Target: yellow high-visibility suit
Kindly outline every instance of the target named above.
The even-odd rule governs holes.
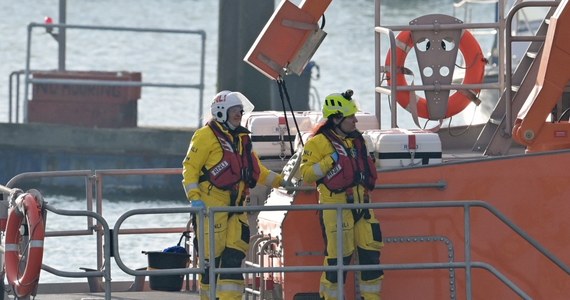
[[[342,213],[343,225],[343,247],[342,252],[343,264],[349,264],[356,249],[359,264],[379,264],[380,249],[383,245],[379,223],[371,212],[366,212],[369,218],[361,217],[355,222],[354,212],[345,209]],[[308,183],[313,183],[324,177],[335,165],[335,160],[331,157],[335,150],[328,138],[320,132],[306,142],[302,157],[302,162],[300,168],[303,180]],[[336,210],[323,210],[321,220],[326,240],[326,246],[324,266],[337,265],[337,223]],[[382,269],[372,271],[362,271],[359,283],[361,296],[366,300],[379,300],[383,275]],[[327,300],[338,299],[345,299],[337,294],[338,278],[336,272],[323,272],[320,281],[320,296]],[[328,204],[348,203],[346,191],[338,193],[331,192],[324,184],[320,183],[316,186],[319,193],[319,203]],[[353,203],[364,203],[365,192],[366,188],[360,184],[352,188],[353,198]],[[344,138],[333,132],[344,144],[347,149],[354,149],[353,138]]]
[[[223,154],[223,149],[212,129],[208,125],[196,130],[192,138],[185,158],[183,162],[183,184],[188,200],[202,200],[207,207],[230,206],[230,191],[217,188],[208,181],[200,181],[200,177],[203,173],[204,167],[207,171],[221,161]],[[210,252],[209,237],[209,223],[207,217],[204,224],[197,224],[195,231],[204,229],[205,237],[204,253],[199,253],[218,267],[239,268],[249,248],[249,229],[247,217],[245,213],[238,214],[216,213],[215,218],[215,257],[213,263],[209,256]],[[222,300],[241,300],[245,285],[242,274],[220,274],[216,279],[216,297]],[[269,170],[259,163],[258,157],[253,153],[254,158],[258,161],[260,172],[257,184],[261,184],[274,187],[278,187],[283,178],[278,174]],[[232,133],[219,123],[212,120],[211,124],[218,126],[234,145],[237,145],[239,153],[243,153],[241,140],[251,132],[241,126],[235,129]],[[210,285],[207,270],[200,280],[200,294],[202,300],[208,300]],[[240,181],[237,191],[237,205],[243,205],[240,200],[244,198],[246,191],[245,181]]]

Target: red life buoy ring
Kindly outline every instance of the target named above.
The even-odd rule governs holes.
[[[469,31],[464,30],[459,45],[459,50],[463,55],[466,66],[466,72],[462,82],[464,84],[477,84],[482,82],[484,73],[485,65],[487,61],[483,55],[479,44]],[[402,31],[397,35],[396,40],[397,43],[396,64],[398,70],[402,70],[408,53],[414,46],[414,42],[412,38],[411,31]],[[471,101],[466,93],[456,92],[449,97],[447,111],[445,118],[448,118],[460,112],[468,106]],[[417,116],[430,120],[426,98],[418,97],[417,106]],[[402,107],[406,108],[410,101],[410,91],[398,91],[396,97],[397,101]],[[404,72],[399,72],[396,76],[396,81],[398,86],[407,86]],[[388,51],[385,62],[386,67],[391,66],[391,52]],[[387,81],[391,85],[391,79],[388,74]],[[479,90],[472,90],[476,95]]]
[[[12,286],[17,297],[25,297],[30,295],[35,289],[38,283],[42,264],[45,229],[41,206],[32,194],[26,193],[21,201],[23,213],[16,207],[11,208],[8,216],[5,241],[5,258],[6,276],[9,284]],[[24,217],[26,217],[29,235],[29,243],[26,248],[27,249],[26,262],[24,271],[20,275],[20,241],[21,235],[20,230]]]

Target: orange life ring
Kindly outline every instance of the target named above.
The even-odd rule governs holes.
[[[7,222],[5,242],[5,258],[6,276],[9,284],[12,286],[17,297],[25,297],[30,295],[35,289],[38,283],[42,264],[45,229],[41,206],[32,194],[26,193],[21,201],[23,208],[23,212],[21,212],[15,207],[10,210]],[[27,250],[25,270],[20,276],[20,241],[21,235],[20,230],[24,217],[26,217],[28,230],[30,236]]]
[[[477,84],[482,82],[484,73],[485,65],[487,61],[484,57],[478,42],[469,31],[464,30],[459,45],[459,50],[463,55],[466,66],[466,73],[462,82],[464,84]],[[397,43],[396,64],[398,70],[402,70],[408,53],[414,46],[414,42],[412,38],[411,31],[402,31],[396,36]],[[456,92],[449,97],[447,111],[445,118],[448,118],[460,112],[468,106],[471,101],[466,93]],[[417,112],[418,116],[430,120],[426,98],[418,97],[417,106]],[[398,91],[396,97],[397,101],[402,107],[406,108],[410,101],[410,91]],[[396,78],[398,86],[407,86],[404,72],[398,72]],[[391,66],[391,53],[389,50],[385,62],[386,67]],[[392,84],[389,74],[387,79],[388,85]],[[480,90],[472,90],[476,95]]]

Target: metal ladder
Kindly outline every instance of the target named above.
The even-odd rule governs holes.
[[[498,156],[507,154],[513,143],[511,133],[506,127],[506,110],[507,92],[503,91],[489,119],[479,135],[477,140],[474,145],[472,151],[477,152],[482,152],[486,155],[491,156]],[[511,86],[506,86],[505,89],[511,89],[511,106],[512,116],[515,116],[519,112],[526,100],[528,95],[534,87],[539,67],[544,41],[535,41],[531,42],[525,54],[513,74],[506,74],[506,76],[511,76]],[[555,11],[557,7],[552,7],[547,13],[545,18],[536,32],[535,36],[545,36],[548,30],[548,23],[549,19]],[[509,130],[513,126],[515,118],[512,118]],[[512,33],[508,32],[505,34],[509,35]],[[511,45],[506,46],[511,48]]]

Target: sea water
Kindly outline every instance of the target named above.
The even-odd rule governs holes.
[[[67,57],[66,68],[70,70],[122,71],[143,72],[143,82],[185,84],[199,84],[199,69],[200,39],[194,35],[119,32],[67,29]],[[333,0],[325,14],[326,20],[324,29],[328,34],[312,59],[319,67],[314,69],[311,83],[316,109],[321,99],[330,93],[353,89],[363,111],[375,112],[374,93],[374,0]],[[216,92],[217,52],[219,1],[209,0],[99,0],[95,1],[67,1],[67,24],[81,25],[196,30],[204,30],[206,34],[205,87],[203,108],[207,111],[209,100]],[[59,0],[22,0],[18,1],[0,1],[0,9],[3,13],[0,25],[0,79],[6,83],[0,85],[0,122],[8,122],[8,81],[10,72],[25,69],[27,26],[30,22],[43,23],[44,17],[49,16],[57,23],[59,10]],[[183,89],[144,87],[142,97],[138,103],[138,126],[160,126],[193,127],[197,125],[199,92],[195,89]],[[382,25],[404,25],[415,18],[429,13],[453,14],[452,0],[383,0]],[[58,68],[58,48],[55,39],[41,28],[36,28],[32,31],[31,70],[53,70]],[[387,97],[383,97],[382,127],[389,127],[389,109]],[[399,127],[414,126],[408,113],[399,109]],[[492,7],[487,6],[488,13],[478,15],[478,22],[492,21],[493,14]],[[387,43],[384,39],[382,48],[387,49]],[[22,121],[22,111],[18,118]]]
[[[142,72],[144,81],[186,84],[199,83],[199,39],[192,36],[114,33],[110,32],[67,30],[67,70],[125,71]],[[330,93],[353,89],[363,111],[374,112],[374,0],[334,0],[326,12],[326,24],[324,29],[328,34],[312,59],[318,66],[312,77],[312,93],[319,99]],[[208,105],[208,99],[216,93],[216,83],[219,0],[113,0],[81,1],[67,1],[67,24],[195,30],[206,31],[205,94],[204,110]],[[11,72],[25,69],[27,25],[32,22],[42,23],[46,15],[58,20],[59,0],[0,1],[1,18],[0,25],[0,79],[6,84],[0,84],[0,122],[8,122],[8,79]],[[198,117],[196,108],[199,94],[197,90],[149,88],[145,87],[138,103],[138,126],[196,127]],[[95,236],[78,237],[47,237],[45,243],[44,263],[60,270],[79,271],[79,267],[95,268],[96,264]],[[453,14],[452,0],[383,0],[383,25],[402,25],[419,16],[432,13]],[[146,257],[141,250],[161,250],[175,244],[180,236],[170,235],[120,236],[120,256],[131,269],[146,267]],[[40,29],[32,31],[32,49],[31,70],[57,70],[57,44],[51,35]],[[124,199],[120,201],[105,201],[103,213],[112,228],[118,216],[131,209],[188,205],[184,200],[150,200]],[[149,222],[166,226],[183,227],[189,219],[186,215],[164,215],[152,219],[137,217],[124,225],[133,228],[148,226]],[[59,217],[49,213],[46,230],[85,229],[86,217]],[[62,196],[51,196],[47,199],[54,207],[65,209],[85,209],[85,199]],[[409,115],[400,109],[398,114],[400,127],[414,127]],[[384,97],[382,123],[383,128],[389,127],[389,110]],[[113,263],[113,281],[129,278]],[[60,279],[42,270],[41,282],[52,282]],[[493,11],[479,14],[478,22],[492,21]]]
[[[65,236],[50,236],[45,238],[44,247],[43,264],[47,265],[60,271],[75,272],[82,272],[80,268],[97,269],[97,246],[96,233],[87,235]],[[155,233],[151,234],[120,234],[118,246],[119,250],[115,257],[120,257],[121,261],[131,270],[147,267],[147,256],[141,251],[162,251],[166,248],[177,245],[185,246],[185,239],[180,240],[182,234],[174,233]],[[141,200],[134,198],[114,198],[113,200],[103,199],[101,214],[112,230],[120,217],[128,211],[136,209],[163,208],[187,206],[188,202],[184,199],[147,199]],[[186,228],[190,219],[189,213],[177,213],[173,214],[134,215],[126,219],[121,225],[120,229],[171,228]],[[46,218],[46,232],[57,232],[87,230],[89,225],[85,216],[64,216],[48,211]],[[87,203],[84,198],[58,195],[47,195],[45,199],[49,205],[58,209],[69,210],[87,210]],[[133,280],[132,276],[125,273],[117,266],[115,258],[111,258],[111,277],[113,281]],[[85,278],[64,278],[56,276],[42,270],[40,282],[85,281]]]

